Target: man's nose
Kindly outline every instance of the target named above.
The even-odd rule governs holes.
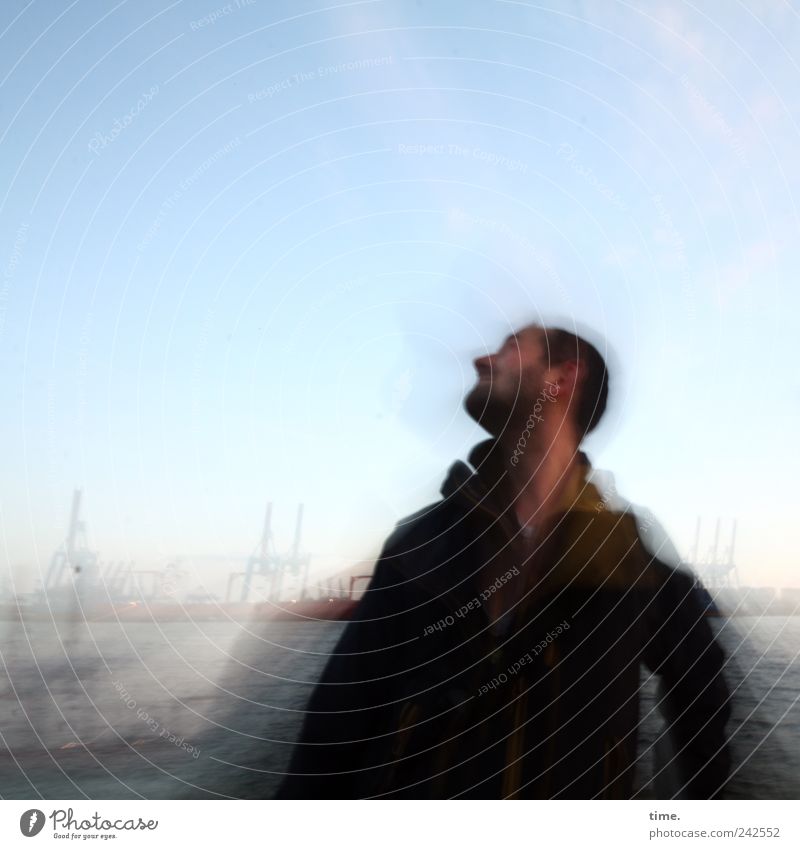
[[[492,369],[494,355],[484,355],[474,359],[473,362],[475,369],[479,376],[490,373]]]

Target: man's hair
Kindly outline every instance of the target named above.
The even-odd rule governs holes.
[[[579,388],[575,418],[580,435],[585,436],[595,428],[603,415],[606,408],[608,393],[608,371],[605,361],[595,346],[576,334],[561,328],[544,327],[543,334],[544,355],[549,365],[557,365],[573,359],[583,368],[584,376]]]

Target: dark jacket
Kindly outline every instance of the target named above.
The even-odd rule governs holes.
[[[460,461],[453,464],[441,489],[444,498],[400,522],[385,543],[368,589],[338,643],[309,702],[302,732],[277,798],[353,798],[376,797],[437,798],[630,798],[636,760],[641,662],[661,676],[683,795],[693,798],[710,798],[722,788],[730,766],[723,728],[729,716],[728,693],[722,674],[723,654],[713,638],[694,578],[652,557],[641,543],[632,514],[612,512],[586,477],[588,460],[571,481],[563,506],[536,550],[526,544],[510,506],[499,443],[486,439],[469,456],[476,472]],[[520,600],[506,619],[507,631],[498,634],[486,610],[491,593],[512,580]]]

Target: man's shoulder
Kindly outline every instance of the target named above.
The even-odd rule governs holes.
[[[450,532],[458,521],[460,513],[450,499],[440,499],[399,520],[384,542],[384,554],[396,556],[427,546],[441,539]]]
[[[371,588],[392,589],[426,588],[427,593],[445,577],[444,572],[449,573],[453,552],[459,549],[453,541],[453,533],[458,531],[458,511],[453,509],[453,505],[443,500],[428,505],[398,521],[386,539],[376,563]]]

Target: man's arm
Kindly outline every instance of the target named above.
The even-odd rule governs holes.
[[[373,577],[350,622],[340,638],[309,701],[303,726],[287,775],[274,798],[355,798],[358,775],[352,772],[376,743],[371,737],[387,732],[392,709],[393,676],[399,671],[399,655],[402,651],[400,629],[393,627],[401,611],[399,602],[402,592],[397,575],[387,555],[388,540],[377,563]]]
[[[663,571],[663,581],[647,607],[645,617],[648,624],[644,659],[648,667],[662,678],[660,707],[667,721],[675,751],[681,798],[711,798],[719,794],[727,779],[730,768],[730,757],[724,728],[730,716],[730,694],[723,675],[724,653],[715,640],[706,616],[700,586],[691,575],[656,562],[656,566]]]

